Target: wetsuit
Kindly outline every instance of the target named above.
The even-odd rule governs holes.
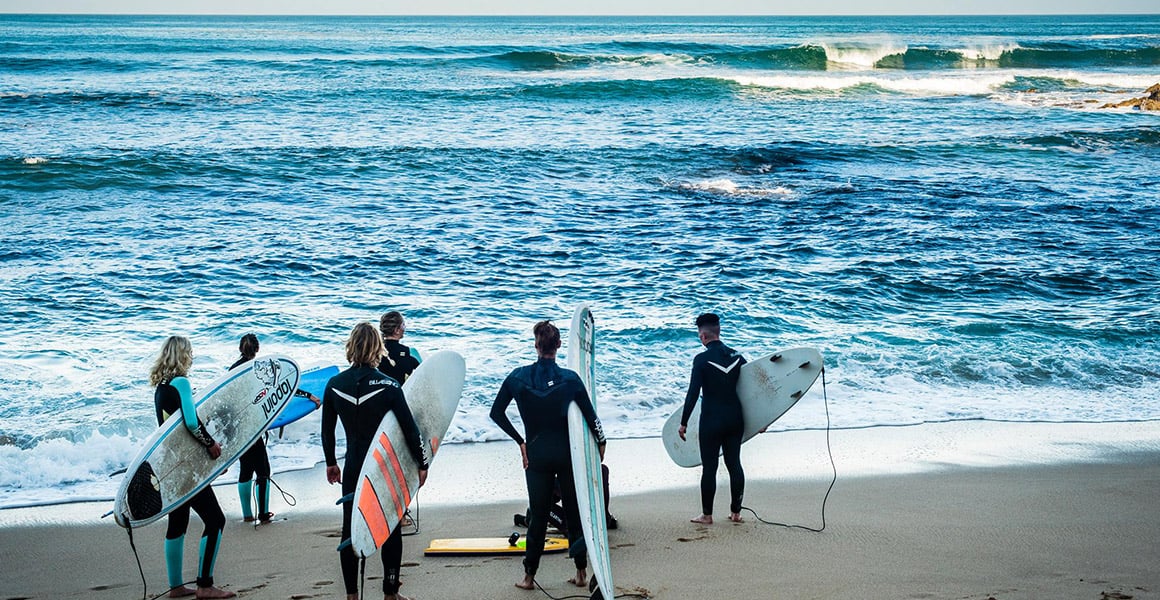
[[[239,457],[239,470],[238,491],[244,518],[249,521],[254,518],[251,501],[253,482],[253,476],[257,474],[258,519],[267,521],[272,515],[269,511],[269,482],[271,474],[271,467],[265,443],[266,435],[264,432],[247,451]],[[230,367],[231,370],[253,359],[241,358]]]
[[[573,480],[567,418],[569,403],[576,402],[599,445],[605,444],[605,437],[583,383],[575,372],[558,366],[554,359],[541,358],[534,364],[516,369],[504,380],[490,411],[491,418],[518,444],[524,444],[525,440],[507,417],[506,409],[514,398],[527,435],[526,450],[529,465],[525,471],[529,500],[527,545],[524,562],[525,572],[533,577],[537,571],[545,540],[548,514],[553,502],[553,492],[557,477],[567,520],[570,545],[574,545],[582,536]],[[587,568],[587,556],[583,554],[574,557],[577,569]]]
[[[385,340],[386,353],[379,364],[379,371],[394,379],[400,383],[404,383],[421,362],[421,358],[418,352],[396,340]]]
[[[342,473],[342,496],[352,495],[355,490],[362,466],[381,421],[388,412],[393,412],[405,436],[408,447],[420,470],[428,469],[428,458],[422,443],[422,437],[398,382],[370,366],[350,367],[329,380],[323,398],[321,435],[325,460],[328,467],[337,465],[335,426],[340,419],[346,436],[346,453]],[[383,590],[386,595],[397,594],[402,553],[401,528],[396,527],[382,547],[381,552],[384,574]],[[352,547],[348,545],[339,554],[347,594],[358,594],[358,559]],[[350,539],[353,501],[343,503],[342,540]]]
[[[225,517],[211,486],[206,486],[187,502],[169,513],[165,545],[165,550],[169,583],[171,588],[183,586],[182,569],[185,534],[188,528],[190,509],[196,512],[205,525],[201,539],[196,586],[201,587],[212,587],[214,565],[225,523]],[[197,416],[189,381],[184,377],[177,377],[170,381],[159,384],[155,390],[154,398],[156,415],[159,425],[180,410],[186,427],[193,437],[208,450],[216,443]]]
[[[747,360],[718,339],[707,344],[705,351],[695,357],[681,420],[681,425],[686,426],[700,394],[703,398],[699,427],[700,452],[703,468],[701,483],[702,513],[711,516],[716,488],[716,474],[719,462],[718,455],[722,454],[729,474],[731,496],[730,513],[740,512],[744,488],[744,474],[740,459],[740,449],[744,426],[741,406],[736,389],[741,367]]]

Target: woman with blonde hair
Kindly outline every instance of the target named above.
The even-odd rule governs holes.
[[[328,483],[341,483],[343,497],[353,495],[361,468],[381,422],[388,412],[393,412],[405,436],[408,448],[419,469],[419,486],[425,484],[429,461],[424,448],[420,431],[406,402],[399,382],[381,373],[377,368],[385,350],[382,337],[372,324],[365,322],[354,326],[346,343],[346,358],[352,366],[329,380],[323,397],[321,433]],[[407,600],[398,594],[402,552],[401,528],[396,527],[382,547],[381,554],[384,571],[383,589],[385,600]],[[340,562],[348,600],[356,600],[358,596],[358,558],[349,544],[340,551]],[[340,420],[346,435],[346,454],[343,467],[337,465],[335,428]],[[343,517],[341,539],[350,539],[353,501],[343,502]]]
[[[199,599],[233,598],[235,593],[213,587],[213,570],[225,522],[225,517],[211,486],[207,486],[186,503],[169,513],[165,544],[165,554],[170,588],[168,596],[174,598],[194,595]],[[165,342],[150,371],[150,383],[155,386],[154,401],[157,421],[159,425],[180,410],[186,430],[207,450],[210,460],[216,460],[221,454],[221,447],[212,437],[198,417],[192,396],[192,388],[187,376],[193,360],[192,344],[186,337],[171,336]],[[187,588],[182,576],[184,544],[191,508],[203,520],[204,528],[200,545],[196,589]]]

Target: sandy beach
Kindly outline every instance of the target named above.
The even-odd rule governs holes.
[[[704,527],[687,522],[697,510],[697,469],[680,469],[669,462],[658,439],[612,440],[608,452],[613,494],[611,509],[622,525],[609,535],[618,594],[639,593],[654,598],[782,598],[1111,599],[1160,597],[1160,510],[1160,423],[1079,425],[984,423],[952,423],[899,428],[835,431],[830,439],[839,476],[826,505],[823,533],[760,524],[749,512],[741,525],[724,521],[724,488],[718,488],[718,524]],[[513,531],[512,515],[524,509],[522,477],[516,465],[514,444],[492,443],[446,446],[438,456],[419,501],[419,534],[404,539],[404,593],[417,598],[541,598],[542,594],[512,587],[521,572],[519,557],[423,557],[423,549],[432,538],[505,536]],[[0,600],[59,598],[140,598],[143,587],[126,533],[101,515],[112,503],[83,503],[0,511]],[[342,598],[336,553],[340,514],[320,468],[276,475],[278,483],[297,498],[295,507],[276,497],[272,507],[285,519],[257,529],[242,523],[230,472],[218,482],[217,493],[230,520],[215,573],[218,585],[247,598]],[[745,504],[768,519],[819,528],[821,502],[831,479],[823,431],[763,435],[743,447],[748,480]],[[150,597],[165,591],[161,523],[134,531]],[[537,579],[556,598],[579,592],[564,581],[571,573],[568,560],[546,556]],[[365,598],[377,598],[382,571],[376,556],[368,562]],[[192,579],[198,521],[187,538],[186,575]]]

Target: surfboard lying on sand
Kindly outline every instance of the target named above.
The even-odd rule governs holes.
[[[197,412],[211,436],[221,445],[222,455],[212,460],[205,449],[186,429],[180,411],[169,417],[143,444],[142,450],[128,467],[115,499],[114,518],[121,527],[136,528],[152,523],[186,502],[208,485],[254,443],[287,404],[298,384],[299,370],[295,362],[285,356],[260,357],[227,373],[194,398]]]
[[[404,434],[394,414],[389,412],[382,421],[360,472],[358,483],[351,499],[354,503],[350,543],[357,555],[370,556],[383,544],[400,521],[419,487],[418,464],[409,451]],[[465,375],[465,361],[458,353],[443,350],[431,356],[417,368],[402,386],[405,398],[418,426],[429,455],[433,459],[456,411],[464,387]]]
[[[298,389],[311,394],[320,399],[322,398],[327,384],[331,378],[339,374],[341,370],[336,366],[311,368],[301,374]],[[307,397],[296,395],[289,402],[287,406],[271,424],[268,429],[278,429],[299,420],[320,407]]]
[[[737,390],[742,407],[744,423],[743,443],[784,415],[809,390],[820,374],[823,366],[823,358],[819,351],[813,348],[800,347],[784,350],[747,363],[741,369]],[[681,440],[679,432],[683,403],[663,425],[662,440],[669,455],[676,464],[683,467],[694,467],[701,464],[699,445],[699,427],[703,399],[699,399],[688,421],[685,440]]]
[[[577,405],[571,402],[568,411],[568,423],[572,465],[580,518],[590,566],[601,593],[606,598],[611,599],[615,594],[612,578],[600,453],[594,437]],[[587,305],[580,305],[575,311],[569,335],[568,352],[568,367],[580,375],[595,408],[595,338],[594,319]]]
[[[429,556],[456,556],[512,554],[521,555],[525,553],[526,547],[526,540],[520,537],[513,542],[511,538],[495,537],[491,538],[467,538],[433,539],[423,553]],[[568,539],[556,537],[546,537],[543,553],[555,553],[567,551],[569,547]]]

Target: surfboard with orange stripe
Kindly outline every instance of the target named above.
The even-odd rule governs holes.
[[[418,490],[418,462],[409,449],[395,414],[389,412],[381,423],[362,467],[353,497],[354,507],[350,543],[357,555],[370,556],[383,544],[398,525]],[[456,411],[463,390],[465,378],[465,361],[459,354],[448,350],[434,354],[423,361],[402,386],[404,396],[414,417],[432,461]]]

